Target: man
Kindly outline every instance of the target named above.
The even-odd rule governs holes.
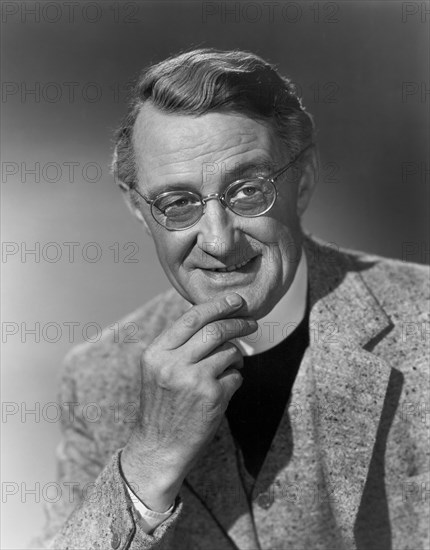
[[[428,295],[428,271],[420,266],[339,250],[305,235],[300,224],[317,179],[317,156],[312,119],[301,104],[291,83],[261,58],[248,53],[199,50],[168,59],[145,72],[137,84],[128,116],[118,135],[113,167],[131,210],[153,237],[159,259],[173,287],[127,318],[139,327],[137,344],[106,334],[101,342],[75,349],[66,361],[60,402],[78,404],[73,417],[64,416],[63,439],[59,449],[60,483],[76,488],[73,499],[64,497],[50,509],[46,537],[52,548],[275,549],[415,549],[428,547],[427,380],[424,297]],[[87,403],[98,403],[102,412],[97,422],[90,422],[83,412]]]

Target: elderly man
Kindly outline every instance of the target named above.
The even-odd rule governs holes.
[[[63,436],[58,455],[61,486],[75,489],[50,507],[45,539],[53,548],[174,549],[416,549],[428,547],[427,391],[426,341],[423,333],[428,274],[424,267],[347,251],[316,241],[302,231],[301,218],[309,203],[317,176],[317,156],[312,119],[302,106],[292,84],[261,58],[248,53],[198,50],[167,59],[147,70],[136,84],[130,110],[118,134],[113,167],[131,210],[153,238],[161,264],[174,288],[156,297],[125,320],[138,325],[138,341],[132,344],[108,331],[102,341],[73,350],[65,364],[60,402],[77,404],[74,416],[64,415]],[[87,403],[98,403],[103,414],[93,423],[82,412]]]

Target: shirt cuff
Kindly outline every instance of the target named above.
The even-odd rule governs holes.
[[[151,534],[157,527],[171,515],[174,509],[174,502],[169,509],[164,512],[157,512],[150,509],[145,506],[143,502],[139,499],[131,489],[126,482],[126,486],[128,493],[135,508],[140,515],[142,520],[141,524],[143,529],[147,534]]]

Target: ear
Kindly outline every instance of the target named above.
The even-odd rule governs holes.
[[[302,217],[308,206],[317,182],[319,173],[319,154],[315,145],[307,153],[305,157],[302,161],[302,168],[298,184],[297,195],[297,214],[299,218]]]

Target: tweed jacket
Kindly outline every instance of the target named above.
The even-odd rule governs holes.
[[[192,469],[181,489],[173,514],[149,536],[142,528],[141,519],[133,507],[119,469],[119,453],[129,438],[139,405],[140,383],[139,356],[159,333],[191,306],[173,289],[157,296],[119,324],[119,333],[108,329],[98,343],[77,346],[66,359],[62,376],[60,403],[74,403],[74,414],[63,414],[62,439],[58,449],[58,481],[63,489],[60,501],[47,505],[48,521],[41,543],[57,549],[252,550],[351,550],[416,550],[429,548],[429,488],[428,321],[429,275],[426,267],[345,250],[306,236],[305,247],[309,268],[310,344],[305,353],[287,405],[258,478],[254,481],[244,468],[242,455],[231,435],[225,415],[214,438]]]

